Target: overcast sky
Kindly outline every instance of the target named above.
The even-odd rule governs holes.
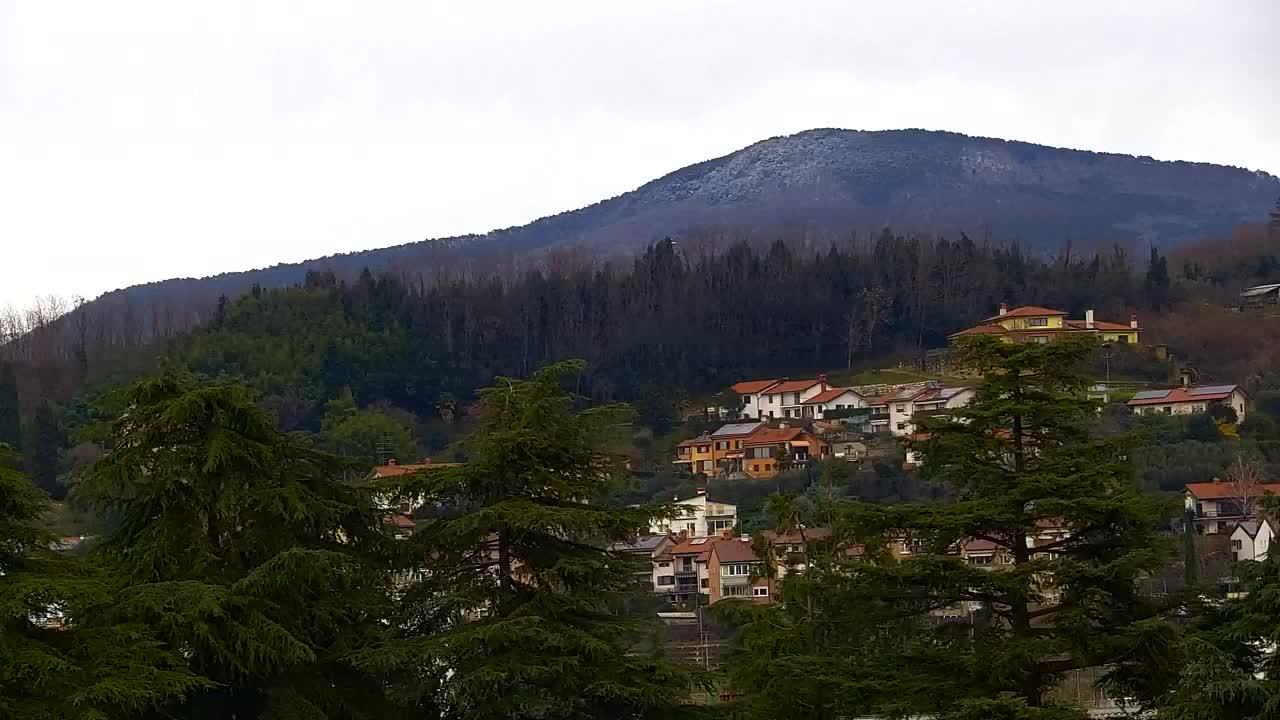
[[[1064,146],[1230,164],[1280,173],[1280,3],[1275,0],[1075,0],[1071,2],[763,1],[348,2],[0,1],[0,307],[48,294],[93,296],[118,287],[176,276],[196,276],[513,225],[624,192],[667,172],[771,136],[817,127],[942,129]]]

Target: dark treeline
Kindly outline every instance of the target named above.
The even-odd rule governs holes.
[[[455,279],[426,285],[368,273],[348,284],[327,273],[312,273],[301,287],[257,291],[216,311],[209,326],[172,344],[173,356],[197,372],[245,376],[269,399],[288,428],[313,425],[320,405],[347,387],[361,406],[386,403],[421,416],[453,412],[471,391],[496,375],[523,375],[558,358],[585,357],[593,370],[581,379],[580,392],[602,401],[636,402],[646,420],[659,422],[681,392],[713,391],[753,374],[800,374],[847,368],[945,345],[947,335],[990,315],[1000,301],[1051,305],[1079,314],[1091,306],[1102,317],[1128,318],[1129,309],[1168,301],[1168,286],[1145,284],[1124,252],[1055,260],[1028,258],[1016,248],[982,248],[969,239],[926,241],[886,233],[868,247],[849,246],[802,252],[781,240],[762,250],[738,243],[721,252],[686,252],[678,242],[661,241],[628,264],[576,262],[567,257],[515,278]]]

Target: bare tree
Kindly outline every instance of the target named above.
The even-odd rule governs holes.
[[[1231,499],[1240,515],[1247,518],[1255,517],[1258,509],[1257,502],[1263,491],[1262,487],[1266,480],[1262,464],[1256,459],[1246,460],[1242,455],[1238,455],[1224,475],[1231,488]]]

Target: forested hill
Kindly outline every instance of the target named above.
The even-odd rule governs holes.
[[[873,237],[885,225],[910,233],[957,238],[961,232],[993,245],[1019,242],[1028,253],[1067,245],[1092,249],[1120,242],[1154,243],[1165,249],[1263,216],[1280,194],[1280,179],[1266,173],[1201,163],[1155,161],[1150,158],[1047,147],[1035,144],[919,130],[871,131],[823,129],[762,141],[726,156],[683,168],[623,195],[521,226],[477,235],[433,240],[200,279],[174,279],[131,288],[107,295],[98,303],[124,313],[126,305],[142,316],[158,305],[178,318],[196,317],[220,295],[236,296],[253,286],[278,287],[301,282],[309,270],[332,270],[348,280],[366,267],[411,274],[461,266],[487,273],[497,265],[556,247],[586,247],[595,255],[633,253],[660,239],[711,231],[772,240],[782,229],[802,228],[812,237],[857,231]]]

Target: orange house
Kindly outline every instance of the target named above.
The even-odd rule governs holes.
[[[823,459],[831,456],[831,446],[804,428],[761,429],[744,440],[741,470],[749,476],[755,478],[772,478],[781,471],[780,461],[789,455],[791,464],[799,466],[811,460]]]
[[[677,469],[693,473],[713,475],[736,468],[743,455],[744,444],[757,433],[767,429],[761,422],[727,424],[710,434],[704,434],[692,439],[683,441],[676,446],[676,457],[674,464]]]

